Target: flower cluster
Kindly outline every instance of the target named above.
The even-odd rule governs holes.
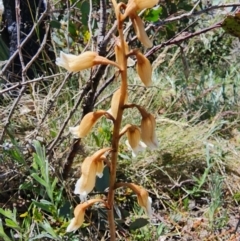
[[[144,107],[134,104],[128,104],[127,81],[127,58],[134,55],[136,59],[136,70],[142,82],[146,86],[151,85],[152,69],[150,62],[139,50],[130,50],[128,45],[123,36],[123,22],[128,16],[131,20],[138,39],[147,47],[151,47],[152,43],[145,32],[143,23],[137,12],[145,8],[152,8],[159,0],[129,0],[127,4],[117,4],[115,0],[112,0],[117,15],[119,36],[116,40],[115,49],[116,63],[104,57],[100,56],[95,52],[89,51],[83,53],[77,56],[70,54],[60,53],[60,57],[56,59],[56,64],[72,72],[76,72],[93,67],[98,64],[111,65],[117,67],[121,75],[121,86],[113,95],[111,102],[111,107],[108,111],[104,110],[96,110],[85,115],[79,125],[75,127],[70,127],[70,131],[74,138],[82,138],[86,137],[100,118],[105,117],[112,120],[114,130],[113,133],[112,147],[102,148],[84,160],[81,167],[81,176],[78,180],[75,187],[74,193],[80,195],[81,203],[77,205],[74,211],[74,217],[67,228],[67,232],[75,231],[81,226],[84,220],[85,209],[97,202],[102,202],[108,210],[113,210],[113,201],[114,189],[125,186],[132,189],[137,196],[138,203],[145,211],[150,218],[152,214],[151,205],[152,201],[146,189],[133,183],[117,183],[115,179],[116,177],[116,166],[118,147],[118,143],[121,137],[126,134],[127,139],[126,144],[132,152],[134,158],[139,152],[147,147],[151,149],[155,149],[159,146],[155,131],[156,123],[154,116],[150,113],[146,111]],[[109,167],[111,176],[110,180],[108,196],[108,201],[106,202],[101,199],[93,199],[87,200],[87,196],[94,188],[96,180],[96,176],[102,178],[105,162]],[[123,112],[125,108],[137,108],[142,118],[139,126],[134,124],[127,124],[120,131]],[[110,161],[107,161],[107,155],[110,155]]]

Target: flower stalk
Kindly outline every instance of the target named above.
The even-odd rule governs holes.
[[[123,50],[118,52],[118,58],[121,59],[122,64],[118,64],[120,65],[122,70],[120,71],[121,79],[120,95],[119,100],[118,109],[114,125],[112,140],[112,154],[111,159],[110,178],[109,189],[107,201],[109,206],[108,215],[109,227],[110,231],[111,241],[115,241],[116,239],[116,231],[114,217],[114,213],[113,209],[115,189],[116,177],[116,170],[118,153],[119,141],[119,136],[121,125],[123,113],[123,106],[124,106],[127,94],[127,58],[125,50],[125,42],[123,32],[123,25],[121,21],[120,22],[119,20],[118,25],[119,40],[121,48],[121,50]],[[116,7],[116,1],[112,0],[114,6],[115,4]],[[120,15],[120,11],[115,11],[119,12]]]
[[[120,87],[114,94],[111,103],[111,108],[109,111],[99,110],[86,114],[78,126],[69,128],[74,138],[83,138],[91,132],[95,124],[104,116],[112,121],[113,125],[113,130],[111,147],[100,149],[83,161],[81,168],[82,173],[76,184],[74,193],[80,195],[81,203],[77,205],[74,211],[74,217],[67,228],[67,232],[75,231],[80,228],[84,220],[85,209],[97,202],[103,202],[108,211],[108,218],[110,234],[110,241],[116,241],[116,230],[113,210],[115,189],[119,187],[127,187],[132,189],[137,196],[138,203],[145,211],[150,218],[151,216],[151,199],[148,193],[144,188],[133,183],[116,183],[116,172],[119,146],[119,142],[122,136],[126,133],[127,139],[126,144],[132,152],[133,158],[146,147],[152,149],[156,148],[158,144],[155,131],[156,123],[154,116],[148,112],[143,107],[136,104],[127,104],[128,99],[127,66],[127,60],[130,55],[135,55],[137,60],[137,72],[141,80],[145,86],[151,85],[152,68],[148,59],[138,50],[130,50],[128,45],[124,38],[123,29],[125,17],[129,17],[132,21],[138,38],[146,47],[151,47],[152,43],[146,34],[141,18],[137,15],[137,11],[145,8],[154,6],[159,0],[128,0],[128,4],[123,3],[119,3],[115,0],[111,0],[116,14],[118,32],[119,36],[115,39],[116,43],[115,49],[116,63],[104,57],[98,55],[96,52],[88,51],[77,56],[61,53],[59,58],[56,61],[59,66],[63,67],[69,71],[75,72],[89,68],[99,64],[112,65],[118,68],[121,78],[121,83]],[[88,195],[94,188],[97,175],[100,179],[103,175],[104,161],[110,169],[110,178],[108,192],[106,201],[99,199],[91,199],[86,201]],[[133,124],[128,124],[121,130],[122,119],[124,108],[138,108],[142,118],[140,126]],[[110,160],[106,159],[105,152],[111,152]]]

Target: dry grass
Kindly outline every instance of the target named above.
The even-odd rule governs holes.
[[[238,93],[239,83],[234,82],[235,96],[233,95],[232,72],[224,80],[226,88],[225,94],[227,98],[223,99],[222,86],[216,76],[206,79],[203,85],[197,84],[192,80],[186,89],[183,83],[176,86],[178,72],[170,76],[162,75],[154,82],[155,86],[147,89],[141,86],[131,71],[129,90],[129,102],[133,102],[144,106],[155,114],[157,123],[157,134],[160,144],[159,150],[152,152],[146,151],[140,154],[136,159],[132,158],[123,141],[120,146],[120,153],[118,173],[118,180],[124,180],[133,181],[147,187],[153,199],[154,217],[152,223],[137,231],[132,231],[130,235],[127,226],[136,217],[144,216],[135,204],[135,197],[122,190],[118,193],[117,204],[135,213],[128,217],[127,222],[119,228],[119,236],[128,235],[130,240],[191,240],[239,240],[239,231],[232,233],[237,224],[238,218],[235,214],[239,199],[240,160],[239,103]],[[74,101],[81,91],[82,86],[81,77],[73,76],[66,82],[59,93],[64,76],[53,78],[50,84],[43,86],[39,84],[35,84],[30,87],[30,93],[24,95],[12,117],[5,143],[12,143],[25,160],[21,164],[11,153],[5,150],[2,155],[1,182],[1,188],[3,197],[2,206],[12,208],[20,192],[25,200],[28,195],[36,197],[36,193],[32,193],[28,190],[23,193],[18,190],[19,185],[26,182],[32,159],[32,141],[37,138],[46,148],[57,135],[64,121],[74,106]],[[63,137],[56,147],[50,161],[52,176],[61,172],[61,166],[69,150],[71,139],[67,128],[76,124],[81,116],[81,109],[78,108],[64,130]],[[62,184],[66,188],[64,201],[75,202],[75,198],[71,191],[71,186],[79,176],[80,163],[88,154],[99,148],[94,137],[91,135],[84,140],[84,150],[76,159],[71,173],[72,177]],[[115,82],[99,96],[97,109],[109,109],[111,95],[119,84]],[[108,145],[111,126],[110,122],[99,121],[93,133],[101,136],[104,145]],[[139,124],[140,120],[137,110],[127,109],[124,115],[124,122]],[[2,127],[14,100],[9,100],[0,109],[1,116],[0,131]],[[97,224],[87,228],[89,240],[94,240],[91,234],[97,231]],[[22,206],[16,205],[20,213],[29,209],[29,203]],[[65,228],[67,219],[62,219],[60,231]],[[214,192],[218,197],[219,203],[215,203]],[[53,105],[48,113],[47,110],[53,99]],[[42,124],[38,126],[41,122],[47,111],[47,114]],[[212,188],[220,186],[218,191]],[[54,222],[55,230],[58,230]],[[118,240],[126,240],[124,237]]]

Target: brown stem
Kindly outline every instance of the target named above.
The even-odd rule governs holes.
[[[145,108],[139,105],[135,104],[126,104],[122,107],[125,109],[126,108],[132,108],[136,107],[142,116],[142,117],[146,117],[150,114],[145,110]]]
[[[104,200],[100,199],[91,199],[81,204],[85,205],[82,207],[85,209],[91,206],[97,202],[100,202],[104,204],[107,209],[108,207],[108,202],[107,204]]]
[[[121,72],[120,70],[121,78],[120,97],[117,115],[114,125],[113,135],[112,140],[112,149],[113,149],[112,153],[111,162],[110,175],[110,179],[108,197],[108,201],[109,208],[108,213],[108,217],[111,241],[115,241],[116,239],[116,230],[115,225],[113,208],[114,200],[114,193],[116,178],[116,170],[118,153],[119,139],[119,134],[122,120],[124,101],[125,103],[125,99],[127,92],[127,59],[124,46],[123,24],[120,20],[119,16],[117,16],[118,22],[118,29],[122,50],[121,54],[123,55],[121,59],[124,61],[120,65],[122,68]],[[116,1],[112,0],[113,4],[116,8]],[[120,11],[115,10],[116,13],[120,14]]]
[[[129,188],[138,195],[139,193],[139,186],[133,183],[128,183],[120,182],[115,184],[115,189],[122,187],[127,187]]]
[[[127,125],[126,124],[120,132],[119,135],[119,139],[125,134],[132,125],[128,124]]]

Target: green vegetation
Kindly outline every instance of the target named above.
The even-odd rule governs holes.
[[[152,198],[153,218],[149,223],[142,209],[137,205],[136,196],[130,189],[117,189],[114,208],[116,221],[117,240],[238,240],[240,236],[237,213],[240,199],[239,183],[240,175],[240,117],[239,113],[240,99],[240,70],[239,40],[220,27],[173,44],[167,43],[179,33],[185,32],[182,37],[209,27],[223,20],[232,8],[220,8],[168,22],[167,19],[189,13],[194,7],[192,1],[168,1],[142,13],[147,25],[154,25],[148,33],[155,46],[164,45],[153,53],[143,48],[138,40],[132,39],[135,35],[131,27],[126,35],[131,48],[141,48],[152,63],[153,69],[152,86],[145,88],[141,83],[133,67],[129,67],[128,78],[129,103],[134,103],[143,106],[155,115],[157,124],[156,133],[161,146],[155,151],[143,151],[135,159],[124,143],[125,139],[120,143],[117,177],[118,181],[133,182],[145,187]],[[82,71],[71,75],[59,67],[58,73],[28,85],[28,91],[24,92],[9,121],[9,125],[4,127],[15,100],[9,91],[0,94],[3,99],[0,106],[0,133],[5,129],[0,148],[0,240],[109,240],[106,209],[99,204],[87,210],[84,223],[76,233],[66,233],[66,229],[73,216],[73,209],[80,202],[78,197],[73,194],[74,186],[81,173],[81,163],[90,154],[111,143],[112,133],[112,125],[107,119],[101,119],[89,135],[76,147],[68,128],[77,125],[87,112],[85,108],[90,92],[86,87],[95,73],[96,69]],[[79,1],[71,0],[68,7],[61,3],[52,3],[55,9],[50,22],[52,30],[53,49],[58,57],[60,50],[74,54],[97,48],[97,41],[99,26],[98,15],[99,1],[93,0],[91,7],[88,1]],[[109,109],[112,95],[120,85],[118,74],[110,67],[103,70],[96,92],[106,85],[91,104],[94,109]],[[98,178],[94,192],[90,193],[90,198],[105,198],[109,179],[109,171],[105,167],[103,178]],[[123,123],[140,123],[139,113],[134,109],[128,109],[124,112]],[[108,8],[107,33],[112,28],[114,16],[110,2]],[[107,46],[106,55],[114,60],[112,39]],[[209,7],[202,0],[195,7],[195,11],[201,11]],[[70,152],[74,157],[70,170],[65,174]],[[107,82],[114,74],[116,80]],[[89,10],[93,13],[89,21]],[[0,87],[1,92],[6,87]]]

